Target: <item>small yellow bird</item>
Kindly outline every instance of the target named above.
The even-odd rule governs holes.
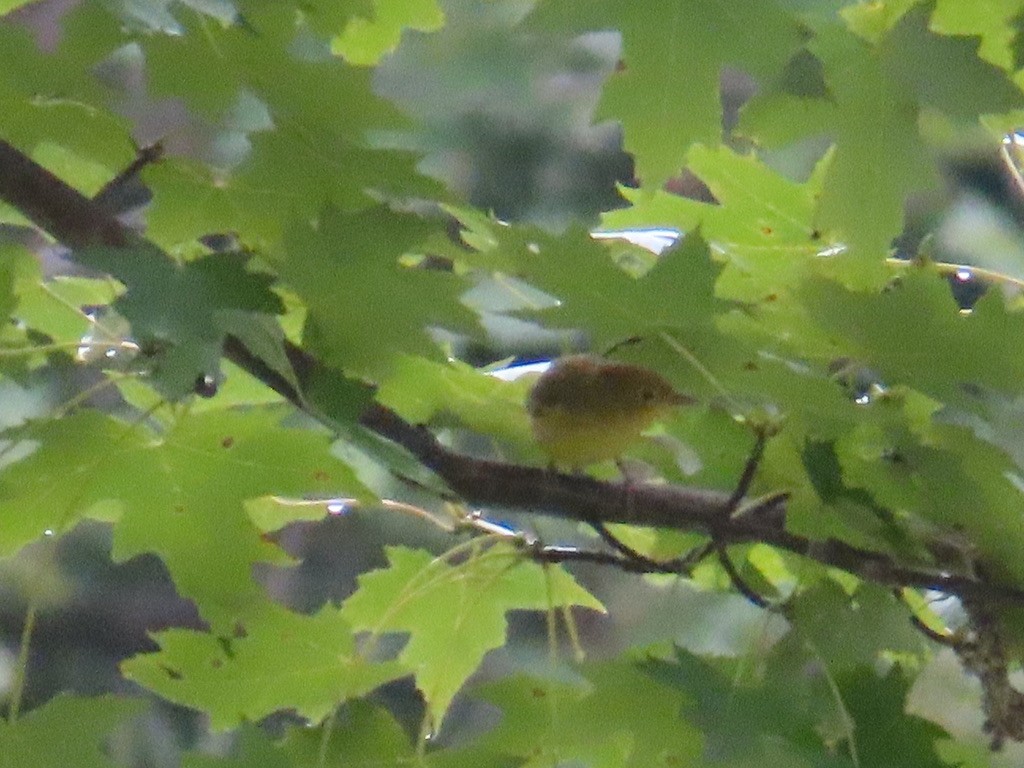
[[[652,423],[665,416],[675,406],[694,403],[694,399],[676,391],[668,381],[655,371],[642,366],[612,361],[589,355],[573,355],[558,359],[535,383],[529,395],[527,406],[535,439],[554,464],[578,468],[602,461],[617,459]]]

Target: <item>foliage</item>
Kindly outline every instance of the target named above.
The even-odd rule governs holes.
[[[58,41],[45,43],[25,3],[1,3],[0,137],[87,195],[98,195],[133,160],[131,144],[161,141],[164,157],[140,170],[149,197],[137,242],[73,248],[74,275],[24,229],[36,213],[5,195],[0,301],[13,320],[0,335],[0,551],[12,569],[46,542],[98,520],[110,527],[115,562],[156,555],[194,619],[158,627],[122,661],[119,671],[156,701],[200,712],[229,742],[181,741],[183,765],[439,764],[448,765],[1011,765],[1022,756],[1012,722],[998,722],[993,680],[1024,659],[1024,349],[1019,281],[1021,233],[1011,201],[996,209],[941,193],[943,175],[963,157],[996,158],[1005,134],[1024,116],[1023,1],[901,0],[844,4],[836,0],[496,2],[503,35],[593,55],[579,69],[603,76],[590,121],[617,120],[638,178],[603,197],[623,204],[602,214],[601,228],[671,228],[683,236],[660,256],[572,225],[499,220],[419,169],[428,121],[374,91],[375,79],[409,47],[448,33],[477,6],[428,0],[85,2],[60,16]],[[540,558],[542,542],[595,551],[602,544],[566,510],[488,505],[470,514],[442,467],[384,440],[359,421],[373,398],[458,453],[539,466],[522,405],[528,381],[506,382],[480,364],[585,346],[655,368],[699,403],[674,415],[630,455],[660,480],[730,494],[760,428],[771,434],[748,496],[786,493],[784,524],[769,542],[750,536],[727,551],[738,572],[708,558],[686,575],[661,575]],[[0,748],[5,765],[128,763],[122,744],[141,710],[122,684],[112,696],[57,696],[21,713],[23,688],[13,683]],[[283,594],[277,580],[307,573],[290,537],[339,524],[351,535],[347,575],[311,605]],[[673,531],[618,526],[634,571],[690,553],[700,526],[681,520]],[[945,635],[958,650],[960,676],[993,674],[956,720],[943,696],[919,693],[953,654],[933,641]],[[968,273],[947,263],[971,252],[988,292],[969,302],[949,288]],[[12,674],[33,686],[31,617]],[[758,86],[737,114],[724,93],[739,72]],[[749,585],[782,609],[755,611],[734,594]],[[617,67],[593,51],[609,29],[618,33]],[[684,170],[707,194],[680,196],[673,184]],[[993,657],[971,662],[964,649],[980,635]],[[980,210],[1002,228],[978,247]],[[865,567],[828,558],[852,546]],[[42,608],[26,589],[28,617]],[[246,351],[222,360],[233,339]]]

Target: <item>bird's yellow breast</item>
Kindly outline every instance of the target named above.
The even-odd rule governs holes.
[[[538,444],[556,465],[578,468],[600,462],[619,458],[629,446],[639,438],[641,433],[668,410],[664,406],[635,408],[604,413],[597,417],[591,412],[582,412],[555,406],[536,410],[531,417],[533,432]]]

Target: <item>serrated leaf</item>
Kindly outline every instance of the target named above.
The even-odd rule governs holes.
[[[931,30],[944,35],[969,35],[979,37],[978,57],[1009,71],[1017,68],[1013,51],[1015,32],[1012,22],[1014,18],[1023,9],[1020,0],[988,0],[978,3],[963,3],[958,0],[937,0],[930,24]]]
[[[245,723],[238,729],[229,755],[213,755],[200,752],[188,753],[182,756],[181,765],[185,768],[289,768],[293,765],[264,730],[255,725]]]
[[[0,76],[0,97],[5,105],[0,121],[0,132],[6,140],[29,152],[38,142],[47,141],[111,168],[126,165],[131,159],[131,146],[123,139],[129,132],[124,119],[104,109],[108,93],[93,75],[92,69],[125,40],[118,22],[100,3],[85,3],[77,6],[61,19],[60,43],[55,50],[43,51],[36,43],[27,25],[8,22],[0,24],[0,47],[4,52],[5,65]]]
[[[153,35],[141,40],[155,93],[179,96],[204,113],[224,119],[242,93],[248,93],[266,108],[273,127],[245,137],[252,147],[242,165],[230,171],[190,167],[189,163],[165,164],[146,173],[156,196],[150,218],[152,230],[161,242],[177,243],[209,232],[242,231],[250,239],[276,245],[292,216],[310,220],[327,202],[344,208],[366,207],[382,194],[444,197],[443,187],[415,172],[416,157],[406,152],[369,149],[369,131],[398,130],[407,124],[395,109],[372,92],[370,71],[350,66],[328,52],[327,41],[296,22],[296,11],[283,2],[246,8],[245,23],[218,28],[208,25],[176,37]],[[194,219],[198,200],[201,220]]]
[[[1014,523],[1024,511],[1024,498],[1017,483],[1013,462],[1003,451],[975,439],[966,428],[942,425],[917,425],[897,408],[889,408],[890,413],[858,426],[836,444],[846,485],[867,490],[878,503],[890,509],[906,512],[933,525],[914,531],[921,545],[945,554],[947,568],[955,570],[971,569],[975,559],[984,562],[995,578],[1011,583],[1024,583],[1024,566],[1018,554],[1024,543],[1024,532]]]
[[[140,425],[131,426],[87,409],[55,421],[31,422],[15,436],[36,450],[5,469],[0,478],[0,552],[11,553],[49,530],[63,533],[84,517],[116,520],[112,555],[120,561],[150,551],[162,557],[181,595],[195,600],[203,616],[215,627],[230,626],[261,593],[251,574],[253,563],[277,558],[277,549],[263,540],[243,508],[246,500],[268,494],[338,493],[365,494],[349,468],[330,454],[328,436],[309,430],[283,428],[279,422],[286,411],[266,409],[242,412],[218,411],[180,417],[165,435],[155,435]]]
[[[437,226],[414,215],[397,213],[382,205],[359,212],[347,213],[332,209],[323,213],[318,228],[295,224],[285,239],[287,258],[279,266],[282,277],[308,306],[307,342],[327,362],[356,375],[379,376],[389,371],[398,352],[416,353],[431,358],[440,353],[428,334],[428,327],[466,328],[473,324],[473,314],[458,301],[465,285],[451,272],[401,266],[398,258],[419,244]]]
[[[71,529],[105,493],[90,498],[88,488],[96,473],[108,461],[111,446],[126,443],[137,450],[140,442],[127,426],[93,411],[84,410],[56,421],[29,422],[25,427],[6,435],[13,445],[19,445],[27,456],[5,467],[0,479],[0,554],[10,555],[48,530],[59,534]]]
[[[830,31],[821,34],[809,45],[810,49],[822,62],[831,100],[835,103],[834,122],[830,131],[835,142],[834,154],[824,182],[815,221],[818,228],[832,231],[850,246],[863,271],[853,281],[863,284],[881,280],[881,260],[903,223],[902,205],[910,191],[929,188],[936,183],[935,170],[918,135],[916,124],[916,106],[909,95],[889,78],[881,62],[863,41],[849,33]]]
[[[697,144],[687,154],[687,167],[709,187],[718,204],[710,204],[661,191],[652,193],[624,190],[623,194],[634,206],[604,215],[603,225],[615,228],[666,226],[686,232],[699,227],[701,235],[725,258],[727,266],[717,284],[718,295],[745,301],[759,301],[770,295],[775,297],[800,281],[808,269],[808,261],[831,244],[812,222],[822,179],[819,174],[804,184],[794,183],[770,169],[752,155],[742,156],[725,147],[712,149]]]
[[[405,730],[388,710],[365,701],[353,700],[344,707],[333,722],[316,729],[293,730],[286,738],[280,750],[288,755],[295,766],[319,764],[329,766],[360,765],[398,765],[415,760],[414,751]]]
[[[502,723],[483,738],[483,745],[500,753],[531,759],[535,765],[582,764],[612,768],[616,766],[642,767],[658,764],[687,765],[694,763],[701,756],[703,739],[699,730],[680,716],[680,707],[687,698],[644,673],[644,668],[628,659],[584,666],[581,680],[576,684],[518,677],[483,686],[475,692],[502,710]]]
[[[1024,357],[1016,340],[1024,331],[1024,316],[1007,311],[1002,297],[992,292],[979,301],[969,315],[961,314],[944,278],[931,268],[913,267],[904,272],[893,287],[880,291],[849,291],[836,284],[819,279],[806,281],[800,289],[800,297],[812,321],[826,331],[833,340],[835,358],[847,357],[876,371],[885,386],[908,384],[941,402],[964,402],[965,388],[975,383],[1010,393],[1019,392],[1024,384]]]
[[[497,438],[530,456],[534,444],[525,407],[526,394],[531,383],[529,376],[513,382],[503,381],[458,361],[442,364],[420,358],[402,357],[396,361],[394,373],[382,383],[377,393],[377,400],[395,411],[410,423],[425,424],[439,417],[451,416],[478,433]]]
[[[980,38],[960,35],[937,34],[929,28],[928,7],[919,5],[910,11],[882,41],[879,50],[882,65],[890,76],[912,94],[920,105],[940,111],[957,120],[974,122],[981,114],[1006,112],[1024,106],[1024,93],[1009,77],[1007,72],[979,57]],[[946,74],[942,78],[934,75],[940,69]]]
[[[114,768],[118,763],[108,757],[103,747],[104,740],[115,727],[142,712],[145,705],[140,701],[108,696],[89,698],[61,694],[31,712],[24,713],[16,722],[0,721],[0,766],[7,768],[51,768],[56,765],[80,766],[84,768]]]
[[[669,177],[678,173],[688,147],[693,143],[718,144],[722,135],[719,87],[722,68],[731,65],[760,77],[772,77],[800,44],[800,31],[795,21],[772,2],[747,3],[739,7],[725,0],[660,0],[639,4],[602,0],[581,5],[565,0],[548,0],[537,4],[529,20],[534,27],[562,29],[574,33],[606,29],[619,30],[623,37],[623,67],[605,85],[596,117],[621,120],[624,128],[626,149],[636,154],[638,174],[646,187],[657,188]]]
[[[821,739],[816,730],[824,713],[816,708],[819,702],[808,696],[806,676],[794,676],[791,686],[763,684],[745,680],[731,665],[716,665],[713,660],[702,660],[692,655],[677,651],[676,658],[670,661],[652,659],[643,666],[646,673],[659,683],[684,696],[681,716],[704,736],[707,754],[715,754],[720,761],[741,765],[754,764],[763,759],[766,743],[782,744],[786,752],[798,758],[818,754],[814,744]],[[806,655],[798,659],[807,664]]]
[[[511,610],[541,610],[578,605],[601,611],[603,606],[560,568],[545,568],[521,559],[517,551],[498,544],[453,565],[426,552],[393,547],[388,549],[389,568],[361,575],[357,591],[343,604],[343,612],[355,628],[379,634],[386,632],[408,632],[409,640],[398,659],[414,673],[418,688],[423,692],[434,724],[439,726],[452,699],[488,652],[505,642],[506,613]]]
[[[936,109],[960,122],[972,122],[985,113],[1019,108],[1024,102],[1024,96],[1000,69],[977,58],[977,41],[938,35],[928,29],[928,5],[910,9],[904,4],[858,5],[856,12],[895,11],[869,33],[859,29],[872,42],[837,27],[822,27],[807,47],[821,64],[828,103],[833,106],[831,120],[821,111],[804,131],[796,111],[788,121],[791,133],[780,128],[787,122],[781,111],[792,105],[792,99],[779,99],[779,90],[763,98],[776,101],[773,106],[755,98],[755,106],[744,115],[744,130],[757,136],[789,140],[826,131],[835,142],[834,156],[825,179],[815,221],[817,229],[833,232],[851,247],[850,258],[835,262],[847,282],[868,285],[885,279],[879,263],[903,225],[903,207],[908,194],[932,188],[938,180],[927,148],[916,123],[921,109]],[[938,68],[951,73],[949,78],[933,77]]]
[[[435,0],[386,0],[375,0],[373,18],[357,17],[351,19],[340,36],[332,41],[332,50],[340,54],[351,63],[365,66],[379,63],[382,57],[396,48],[402,33],[406,29],[430,31],[440,28],[444,22],[444,13]]]
[[[844,705],[856,725],[855,738],[857,754],[863,765],[887,765],[895,754],[900,755],[900,765],[910,768],[946,768],[949,764],[939,756],[936,743],[948,737],[947,731],[919,717],[906,714],[906,699],[910,684],[901,666],[894,666],[885,677],[879,677],[867,667],[839,676],[838,684]]]
[[[922,635],[916,631],[908,619],[908,608],[885,588],[863,583],[853,596],[849,596],[834,582],[824,581],[810,589],[801,592],[792,602],[791,620],[798,632],[812,643],[815,649],[829,665],[831,674],[839,674],[859,666],[872,667],[885,652],[922,654],[925,649]]]
[[[329,607],[311,616],[297,614],[268,602],[235,630],[241,635],[228,639],[201,632],[175,629],[152,633],[161,651],[136,656],[121,663],[125,676],[173,702],[202,711],[209,716],[211,727],[219,731],[235,727],[247,720],[255,722],[278,710],[293,710],[300,716],[318,723],[346,699],[362,696],[380,685],[408,673],[406,668],[395,662],[372,663],[359,655],[349,625],[338,609]]]
[[[504,271],[510,270],[533,286],[558,299],[558,305],[552,308],[548,302],[537,309],[519,312],[565,327],[583,328],[592,334],[593,346],[598,349],[625,339],[665,328],[685,328],[703,325],[713,315],[728,308],[728,304],[715,298],[714,287],[722,267],[712,261],[708,248],[699,232],[690,233],[681,243],[661,256],[656,265],[639,276],[631,273],[611,259],[609,248],[579,229],[572,229],[559,236],[546,235],[528,228],[498,231],[499,245],[473,260],[480,265]]]
[[[154,364],[153,380],[168,397],[179,397],[191,391],[197,379],[207,375],[216,377],[224,336],[242,323],[239,314],[274,315],[284,310],[280,300],[270,289],[273,277],[246,270],[249,256],[238,253],[211,254],[183,264],[174,263],[150,247],[132,250],[96,247],[76,252],[76,259],[94,268],[110,273],[123,283],[128,290],[114,301],[114,308],[131,323],[133,334],[145,351],[150,344],[159,347]]]

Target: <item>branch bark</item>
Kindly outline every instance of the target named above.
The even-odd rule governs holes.
[[[784,526],[785,498],[783,494],[761,509],[762,514],[729,516],[730,495],[721,491],[672,485],[630,485],[600,481],[584,476],[563,474],[546,469],[501,463],[459,454],[444,447],[426,427],[410,424],[382,405],[370,404],[359,420],[364,427],[397,444],[442,478],[454,492],[470,504],[494,505],[587,522],[620,523],[704,532],[724,544],[759,542],[800,555],[882,585],[933,589],[967,598],[998,599],[1024,605],[1024,591],[975,578],[905,566],[880,553],[865,550],[834,540],[814,541],[787,531]],[[7,142],[0,140],[0,198],[15,207],[45,232],[72,248],[100,245],[118,247],[141,245],[157,248],[119,223],[107,210],[48,172]],[[224,356],[272,389],[295,407],[329,423],[330,419],[312,408],[302,389],[314,376],[338,376],[343,387],[352,385],[341,374],[328,368],[302,348],[287,342],[285,351],[296,374],[299,388],[247,349],[237,337],[228,336],[224,346]],[[562,560],[574,559],[567,553]]]

